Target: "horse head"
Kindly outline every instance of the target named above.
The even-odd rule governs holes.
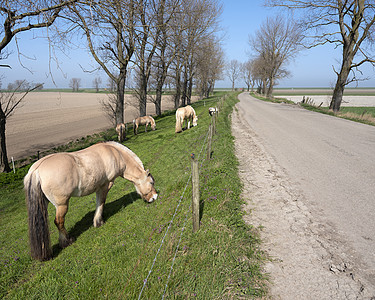
[[[146,170],[139,179],[135,182],[134,182],[137,192],[143,199],[149,203],[150,203],[157,199],[158,194],[157,193],[154,187],[154,179],[150,173],[149,170]]]
[[[196,114],[194,114],[193,119],[193,126],[197,126],[197,124],[198,118]]]

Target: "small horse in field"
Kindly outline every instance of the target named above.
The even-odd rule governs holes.
[[[118,135],[118,140],[120,143],[124,141],[126,137],[126,127],[124,123],[119,123],[121,124],[117,124],[116,129],[116,131]]]
[[[212,116],[215,114],[219,114],[217,113],[219,112],[217,107],[210,107],[209,110],[209,115]]]
[[[146,201],[150,203],[157,199],[157,193],[154,187],[154,180],[149,171],[145,169],[140,159],[129,149],[123,145],[116,142],[102,142],[79,151],[68,153],[55,153],[42,158],[33,164],[24,179],[24,184],[28,211],[29,235],[31,254],[33,258],[41,261],[50,259],[52,255],[50,244],[50,238],[47,206],[49,200],[56,208],[56,216],[54,222],[59,232],[59,245],[63,248],[69,245],[73,242],[64,226],[65,216],[68,210],[69,200],[72,196],[80,197],[96,192],[96,209],[93,221],[94,228],[103,225],[102,214],[107,195],[115,179],[120,176],[132,182],[138,194]]]
[[[182,127],[185,119],[187,124],[187,129],[190,129],[190,124],[192,121],[192,126],[197,126],[197,122],[198,118],[196,114],[194,108],[189,105],[187,105],[187,106],[179,108],[176,111],[176,122],[175,133],[178,133],[182,131]]]
[[[145,132],[147,132],[147,127],[150,123],[151,125],[151,129],[154,130],[156,129],[156,124],[154,118],[150,116],[142,116],[144,117],[139,117],[134,120],[133,121],[133,126],[134,134],[136,134],[138,133],[138,129],[139,125],[145,125]]]

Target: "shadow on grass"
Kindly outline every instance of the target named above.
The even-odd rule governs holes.
[[[103,211],[103,218],[104,222],[105,222],[120,211],[121,209],[126,207],[141,197],[134,191],[114,201],[105,204]],[[95,210],[92,210],[85,215],[81,220],[76,223],[69,233],[70,237],[76,240],[77,238],[91,227],[93,226],[93,219],[95,214]],[[57,257],[62,250],[58,243],[53,246],[53,257]]]

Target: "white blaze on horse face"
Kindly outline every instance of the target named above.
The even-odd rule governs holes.
[[[154,187],[154,180],[150,173],[149,173],[147,169],[145,176],[147,176],[142,180],[138,180],[138,182],[134,183],[137,193],[146,201],[150,203],[157,199],[158,194],[157,193]]]

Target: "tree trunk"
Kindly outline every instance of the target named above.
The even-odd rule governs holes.
[[[269,85],[267,89],[267,93],[266,97],[268,98],[272,98],[273,91],[274,81],[273,77],[272,76],[269,80]]]
[[[193,82],[192,78],[190,78],[188,82],[187,91],[187,104],[190,105],[191,103],[192,88]]]
[[[338,75],[335,87],[333,93],[332,98],[329,109],[333,110],[336,114],[340,109],[344,91],[351,68],[352,62],[354,55],[352,54],[344,54],[348,52],[349,51],[344,51],[343,63],[342,64],[340,72]]]
[[[147,99],[147,79],[145,75],[144,74],[140,74],[140,81],[139,100],[139,113],[141,117],[146,115]]]
[[[117,83],[117,92],[116,111],[116,124],[124,123],[124,101],[125,89],[125,85],[126,71],[125,74],[120,74],[121,77],[118,78]]]
[[[6,118],[3,112],[4,111],[0,111],[0,172],[10,172],[11,170],[10,166],[9,165],[7,154],[6,143],[6,137],[5,133],[6,125]]]
[[[183,107],[186,106],[187,93],[188,79],[187,70],[185,66],[184,68],[184,75],[182,91],[181,103]]]
[[[161,83],[160,77],[157,83],[156,90],[156,96],[154,104],[155,104],[155,109],[156,115],[160,116],[161,114],[161,107],[162,93],[162,89],[163,83]]]
[[[176,78],[176,93],[174,97],[174,109],[178,109],[180,105],[181,90],[180,73],[181,72],[177,71]]]

